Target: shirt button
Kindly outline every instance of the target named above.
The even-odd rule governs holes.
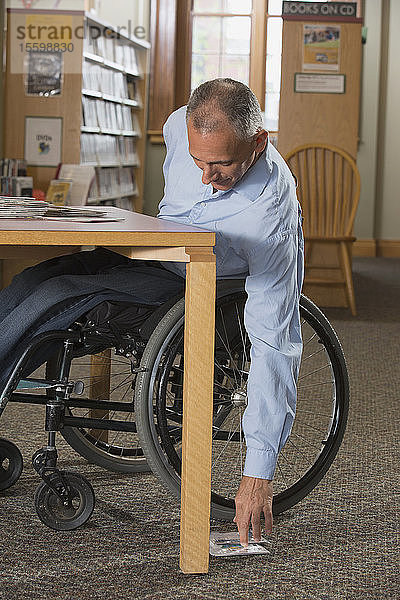
[[[206,206],[206,203],[205,202],[201,202],[201,206],[204,207]]]

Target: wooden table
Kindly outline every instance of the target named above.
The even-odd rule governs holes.
[[[211,438],[212,418],[215,284],[216,275],[213,249],[215,234],[207,231],[115,208],[107,207],[108,214],[125,218],[120,222],[88,223],[45,221],[0,220],[0,258],[38,257],[42,259],[71,252],[82,246],[104,246],[133,258],[181,261],[187,263],[184,346],[185,355],[183,437],[180,546],[180,567],[184,573],[204,573],[208,571],[211,479]]]

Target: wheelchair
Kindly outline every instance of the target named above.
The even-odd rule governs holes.
[[[129,473],[151,470],[174,495],[180,495],[184,354],[183,350],[184,298],[174,298],[160,307],[142,307],[125,303],[104,302],[71,325],[68,330],[42,333],[34,338],[16,364],[0,399],[0,416],[9,401],[46,405],[45,429],[48,436],[47,445],[33,454],[32,463],[42,480],[35,493],[35,509],[42,522],[56,530],[72,530],[86,522],[92,514],[95,498],[90,482],[78,473],[57,470],[56,432],[60,432],[71,447],[90,462],[113,471]],[[339,449],[345,430],[349,404],[349,384],[346,363],[340,343],[331,325],[316,305],[302,295],[300,301],[303,352],[299,376],[296,418],[289,438],[280,454],[274,479],[273,514],[279,514],[298,503],[319,483],[331,465]],[[241,419],[247,403],[246,388],[250,362],[250,343],[244,327],[244,307],[247,297],[241,280],[222,280],[217,282],[212,440],[212,517],[231,521],[234,515],[234,497],[242,475],[246,450]],[[0,438],[0,491],[9,488],[18,480],[23,468],[22,455],[14,443]],[[32,359],[41,347],[51,345],[53,349],[46,362],[44,377],[25,377]]]

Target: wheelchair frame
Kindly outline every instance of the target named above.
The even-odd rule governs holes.
[[[38,516],[48,526],[57,530],[70,530],[80,526],[89,518],[94,506],[94,494],[90,484],[85,478],[76,473],[61,471],[57,468],[56,434],[66,427],[113,431],[137,432],[136,423],[112,419],[70,416],[64,412],[69,408],[82,408],[129,413],[135,413],[134,403],[71,398],[71,394],[81,395],[85,389],[82,380],[70,381],[68,376],[73,358],[73,349],[80,345],[84,351],[76,356],[90,354],[94,347],[97,353],[110,346],[116,348],[116,354],[122,354],[131,361],[131,374],[139,376],[139,392],[146,380],[151,377],[147,348],[158,331],[164,329],[171,313],[168,308],[183,305],[183,299],[178,304],[175,297],[153,313],[147,320],[144,335],[120,337],[114,331],[103,347],[99,343],[99,332],[86,325],[77,322],[70,329],[45,332],[36,336],[27,347],[14,367],[0,398],[0,417],[8,402],[46,405],[45,428],[49,442],[32,456],[32,464],[42,480],[35,494],[35,505]],[[313,303],[303,297],[302,302],[306,302],[305,311],[316,310],[314,316],[319,320],[321,331],[317,336],[328,337],[329,345],[342,366],[341,387],[343,391],[340,426],[335,425],[335,446],[319,474],[314,474],[312,480],[301,490],[296,491],[298,501],[316,485],[331,464],[341,443],[346,423],[348,404],[348,383],[345,362],[340,345],[328,321]],[[179,475],[171,478],[164,458],[159,460],[158,442],[154,435],[154,425],[150,426],[146,440],[143,434],[152,419],[151,413],[141,407],[136,417],[141,427],[141,444],[151,467],[169,489],[175,493],[179,493]],[[40,345],[57,342],[63,348],[59,368],[59,377],[55,379],[23,378],[23,374]],[[22,471],[22,456],[15,444],[0,438],[0,467],[5,457],[10,463],[9,480],[3,481],[0,468],[0,489],[6,489],[16,482]],[[231,282],[223,281],[219,287],[219,301],[231,294],[243,294],[243,287],[239,281]],[[231,518],[232,507],[228,503],[227,508],[213,513],[218,518]],[[285,498],[284,502],[279,500],[276,512],[284,510],[292,505],[291,500]],[[26,390],[35,388],[46,392],[33,394]],[[175,318],[184,319],[181,307]],[[144,339],[148,342],[145,348]]]
[[[81,475],[71,472],[60,471],[57,467],[56,433],[61,431],[65,427],[88,427],[99,430],[137,432],[135,423],[109,419],[85,418],[66,415],[64,409],[73,407],[112,410],[129,413],[134,412],[133,403],[93,400],[82,400],[70,398],[72,392],[79,395],[83,393],[85,387],[81,381],[72,382],[67,377],[72,359],[72,352],[75,344],[87,344],[90,348],[90,341],[98,341],[99,335],[86,332],[80,329],[50,331],[37,335],[27,347],[14,367],[7,383],[0,397],[0,417],[8,402],[41,405],[46,405],[45,422],[45,430],[48,435],[47,445],[36,451],[32,458],[33,467],[44,482],[37,488],[35,496],[35,505],[38,516],[47,526],[57,530],[71,530],[80,526],[90,517],[94,507],[94,492],[89,482]],[[40,346],[52,342],[58,342],[63,345],[63,352],[59,379],[39,379],[33,378],[21,379],[21,375]],[[6,489],[16,482],[22,471],[22,456],[17,447],[7,440],[0,438],[0,457],[2,462],[5,458],[12,463],[9,468],[10,476],[8,480],[0,481],[0,489]],[[36,394],[17,390],[46,389],[46,394]],[[132,369],[132,373],[141,371],[139,367]]]

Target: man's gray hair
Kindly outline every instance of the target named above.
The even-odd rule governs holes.
[[[226,119],[240,140],[248,141],[263,128],[263,121],[259,103],[253,92],[243,83],[227,78],[219,78],[204,83],[197,87],[192,93],[187,106],[186,117],[186,123],[190,118],[194,128],[204,134],[208,134],[220,129],[225,125]]]

